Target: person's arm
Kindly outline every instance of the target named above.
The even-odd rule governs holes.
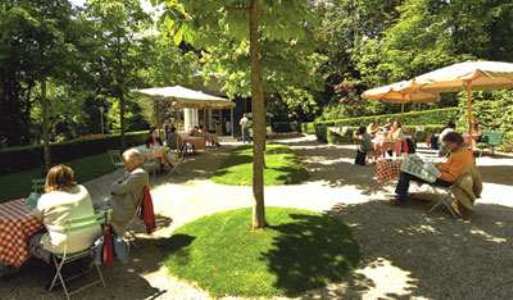
[[[122,178],[118,180],[111,185],[111,194],[114,195],[123,195],[129,192],[131,182],[133,179],[133,177],[131,173],[128,177]]]

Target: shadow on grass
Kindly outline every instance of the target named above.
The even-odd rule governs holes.
[[[274,284],[276,288],[283,291],[286,296],[297,296],[308,290],[324,287],[329,283],[345,281],[349,272],[357,265],[360,258],[359,247],[353,239],[349,228],[341,221],[326,215],[315,215],[293,214],[290,215],[294,222],[269,227],[279,233],[273,242],[273,247],[266,253],[262,253],[262,259],[267,262],[270,271],[276,274],[277,280]]]
[[[169,254],[173,254],[176,260],[179,265],[186,265],[189,261],[189,251],[188,247],[196,238],[193,236],[185,234],[175,234],[168,239],[162,240],[158,240],[157,246],[161,251],[163,253]]]

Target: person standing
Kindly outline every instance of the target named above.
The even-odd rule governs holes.
[[[244,114],[239,123],[239,124],[241,128],[242,138],[242,142],[245,143],[250,141],[249,138],[249,120],[247,116],[247,114]]]

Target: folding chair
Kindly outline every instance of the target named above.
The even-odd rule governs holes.
[[[124,164],[121,155],[121,151],[119,150],[109,150],[108,153],[109,156],[112,164],[115,168],[123,168],[124,166]]]
[[[33,179],[32,182],[32,192],[36,193],[41,194],[44,192],[45,179]]]
[[[454,211],[452,207],[452,202],[453,204],[454,198],[452,192],[452,186],[448,187],[444,187],[429,185],[432,191],[438,198],[436,202],[428,212],[428,213],[432,213],[434,211],[439,208],[446,209],[454,218],[458,218],[457,214]]]
[[[100,266],[94,264],[96,271],[98,275],[98,279],[82,286],[73,291],[68,290],[66,283],[89,272],[84,272],[68,277],[65,281],[62,270],[64,266],[75,261],[92,256],[93,244],[91,247],[83,251],[72,253],[68,253],[66,247],[63,253],[52,253],[52,263],[54,264],[56,271],[52,281],[48,289],[50,293],[58,282],[62,287],[67,299],[69,300],[71,296],[80,292],[90,287],[100,284],[104,287],[106,286]],[[102,212],[102,213],[90,217],[73,219],[68,222],[67,221],[62,230],[66,233],[70,233],[85,228],[89,227],[95,224],[105,224],[107,221],[107,214]]]

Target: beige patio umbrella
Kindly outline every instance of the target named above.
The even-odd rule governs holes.
[[[363,98],[397,104],[414,103],[436,102],[440,100],[440,96],[438,93],[434,93],[421,91],[411,89],[407,89],[408,81],[400,81],[402,82],[395,83],[388,85],[367,90],[362,95]]]
[[[474,120],[473,115],[473,111],[472,90],[487,90],[509,88],[513,88],[513,63],[486,61],[470,61],[456,64],[436,70],[414,78],[398,88],[398,91],[405,92],[426,92],[431,93],[454,92],[461,90],[466,90],[468,99],[467,102],[469,133],[471,132]]]

